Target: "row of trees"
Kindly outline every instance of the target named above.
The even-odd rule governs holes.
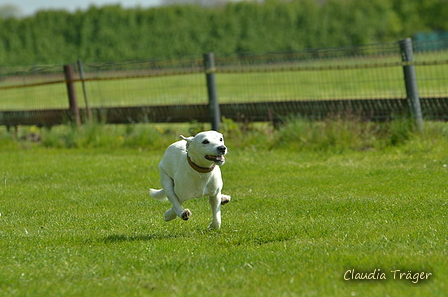
[[[117,5],[100,7],[91,6],[88,10],[70,13],[66,11],[41,11],[30,17],[0,19],[0,65],[63,64],[82,58],[84,62],[117,61],[137,59],[166,59],[189,55],[197,55],[209,51],[224,53],[243,52],[265,52],[295,50],[307,48],[332,47],[393,41],[410,36],[419,31],[438,30],[448,30],[446,19],[448,12],[447,0],[371,0],[367,1],[351,0],[303,0],[281,1],[268,0],[263,2],[230,2],[223,5],[214,7],[195,5],[172,5],[145,9],[141,8],[126,9]]]

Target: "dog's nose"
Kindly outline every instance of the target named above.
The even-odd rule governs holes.
[[[218,152],[224,154],[225,153],[227,148],[225,147],[227,146],[221,146],[217,147]]]

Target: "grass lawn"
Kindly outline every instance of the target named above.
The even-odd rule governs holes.
[[[0,296],[289,296],[445,296],[448,291],[448,236],[447,225],[448,153],[441,149],[422,152],[391,148],[382,151],[347,152],[340,154],[328,154],[287,150],[262,151],[232,150],[222,170],[225,184],[223,192],[232,195],[233,200],[223,207],[223,226],[219,232],[206,230],[212,216],[206,199],[191,200],[186,204],[193,214],[189,221],[163,222],[163,213],[170,205],[149,198],[148,188],[159,186],[157,165],[164,151],[124,149],[38,149],[2,149],[0,161]],[[351,272],[373,273],[375,269],[385,274],[386,279],[368,280],[343,280],[351,277]],[[414,279],[419,272],[431,273],[426,280]]]

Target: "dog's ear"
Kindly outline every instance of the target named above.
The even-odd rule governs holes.
[[[187,141],[187,143],[186,148],[188,149],[190,143],[193,139],[195,137],[190,136],[192,137],[185,137],[182,135],[180,135],[180,139],[181,138],[186,141]]]

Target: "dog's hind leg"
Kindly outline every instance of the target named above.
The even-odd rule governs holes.
[[[221,205],[227,204],[229,201],[230,203],[231,197],[232,196],[221,194]]]
[[[167,200],[166,193],[165,195],[165,190],[163,189],[160,190],[150,189],[150,196],[158,200]],[[164,219],[165,221],[169,221],[174,219],[178,216],[177,215],[172,208],[167,211],[166,211],[164,215]]]
[[[165,212],[164,216],[164,220],[166,221],[170,221],[178,217],[177,216],[177,215],[173,209],[172,207],[170,210],[169,208],[169,210]]]
[[[166,195],[169,201],[172,203],[173,207],[165,213],[165,220],[168,221],[174,219],[174,214],[178,216],[184,220],[188,220],[191,215],[190,210],[186,209],[184,210],[181,205],[179,199],[175,193],[174,188],[174,182],[165,172],[160,172],[161,182]]]

